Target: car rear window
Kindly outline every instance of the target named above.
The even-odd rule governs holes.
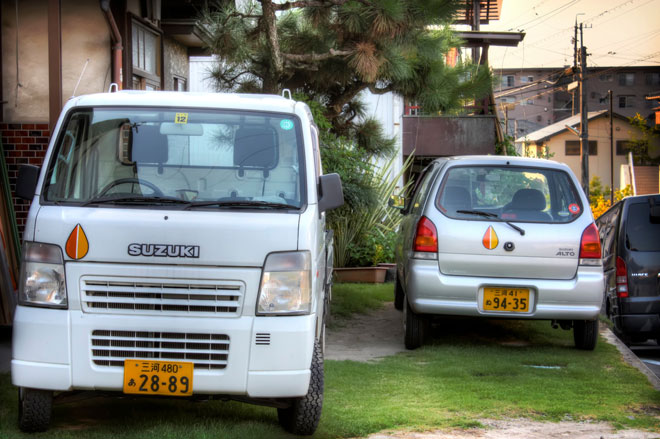
[[[444,177],[436,198],[436,207],[448,217],[459,219],[476,219],[494,215],[505,220],[520,222],[566,223],[571,221],[582,213],[583,207],[572,179],[566,172],[559,170],[523,167],[474,165],[450,168]]]
[[[637,203],[629,205],[626,223],[626,245],[631,251],[660,252],[660,221],[652,220],[650,213],[650,205],[645,202],[643,203]]]

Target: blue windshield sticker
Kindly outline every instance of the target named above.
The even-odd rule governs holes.
[[[284,130],[291,130],[294,126],[293,121],[292,121],[288,119],[284,119],[280,121],[280,127]]]

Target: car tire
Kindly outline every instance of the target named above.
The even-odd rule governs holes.
[[[43,432],[47,430],[50,424],[52,410],[53,392],[44,390],[25,388],[21,387],[18,391],[18,415],[19,429],[24,432],[30,433],[35,432]]]
[[[575,320],[573,323],[573,331],[575,346],[577,349],[586,350],[594,350],[597,343],[599,332],[598,330],[599,326],[599,322],[597,318],[596,320]]]
[[[398,274],[396,274],[395,277],[394,300],[394,308],[400,311],[403,310],[405,294],[401,285]]]
[[[323,355],[320,344],[317,340],[314,346],[314,351],[311,366],[311,374],[309,388],[307,393],[304,397],[294,399],[290,407],[286,408],[278,408],[278,419],[281,426],[288,432],[297,435],[312,435],[316,430],[321,417],[324,389]]]
[[[404,337],[405,348],[409,350],[413,350],[422,346],[424,341],[426,321],[424,317],[414,312],[410,306],[406,298],[404,296],[403,313]]]

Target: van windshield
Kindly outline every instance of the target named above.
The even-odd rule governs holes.
[[[572,221],[582,213],[583,209],[577,190],[568,174],[559,170],[508,166],[476,165],[449,168],[436,197],[436,206],[442,213],[451,218],[462,219],[478,219],[491,220],[495,218],[510,222],[527,222],[564,223]]]
[[[301,207],[303,203],[302,184],[303,178],[301,128],[299,120],[291,115],[270,113],[208,110],[175,110],[164,108],[87,108],[73,111],[68,117],[49,165],[44,194],[44,201],[85,205],[110,201],[119,206],[132,205],[177,204],[211,206],[216,202],[237,206],[247,205]]]

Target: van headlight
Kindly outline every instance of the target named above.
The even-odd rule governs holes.
[[[311,256],[308,251],[292,252],[272,253],[267,256],[264,266],[259,293],[257,308],[257,315],[300,314],[309,314],[311,309]]]
[[[59,246],[32,242],[26,242],[23,248],[23,262],[21,268],[21,281],[19,289],[19,305],[60,308],[68,307],[62,252]]]

